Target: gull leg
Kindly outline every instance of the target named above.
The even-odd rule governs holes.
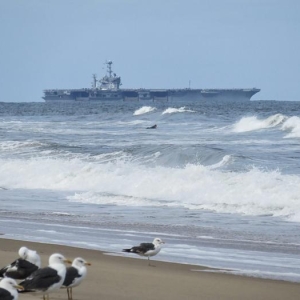
[[[150,261],[150,257],[148,255],[148,266],[155,267],[155,265],[152,265]]]
[[[43,300],[49,300],[49,294],[43,294]]]
[[[69,289],[70,288],[67,288],[67,292],[68,300],[70,300]]]
[[[70,288],[71,300],[73,299],[72,292],[72,287]]]

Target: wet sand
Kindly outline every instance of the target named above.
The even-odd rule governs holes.
[[[100,299],[111,300],[132,300],[136,299],[151,300],[201,299],[212,300],[254,300],[298,299],[300,294],[300,284],[288,282],[262,279],[211,272],[201,272],[208,269],[197,266],[169,263],[152,260],[153,267],[149,267],[146,259],[138,259],[130,258],[130,253],[127,257],[107,255],[100,251],[83,249],[57,245],[18,241],[0,238],[0,268],[10,263],[17,258],[18,249],[22,246],[38,251],[42,259],[42,266],[46,266],[50,255],[57,252],[72,260],[79,256],[91,262],[92,266],[88,267],[88,275],[81,285],[73,289],[73,300],[96,300]],[[67,291],[62,289],[50,295],[50,299],[67,299]],[[42,294],[20,294],[19,299],[29,300],[42,298]],[[192,270],[202,270],[197,272]]]

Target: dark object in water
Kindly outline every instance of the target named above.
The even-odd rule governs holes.
[[[157,127],[156,123],[155,125],[154,125],[150,127],[145,128],[147,129],[156,129]]]

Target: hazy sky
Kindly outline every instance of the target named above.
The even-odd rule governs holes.
[[[295,0],[0,0],[0,101],[42,101],[43,89],[52,88],[75,88],[90,87],[93,72],[100,77],[105,74],[104,60],[112,60],[114,71],[121,76],[124,88],[187,88],[191,80],[191,88],[261,88],[261,92],[254,96],[252,100],[300,100],[300,0]]]

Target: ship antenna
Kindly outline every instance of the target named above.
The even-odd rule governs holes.
[[[110,78],[111,76],[112,78],[112,61],[108,61],[107,64],[107,70]]]
[[[95,89],[97,88],[97,78],[96,74],[93,74],[93,77],[92,88]]]

